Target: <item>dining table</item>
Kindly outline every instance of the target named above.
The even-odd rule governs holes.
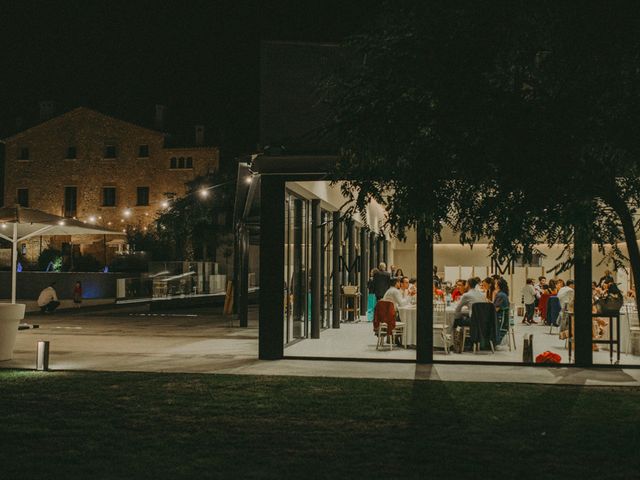
[[[434,347],[439,348],[444,348],[442,336],[439,333],[442,329],[441,325],[446,325],[445,329],[449,334],[453,324],[456,306],[456,302],[449,305],[434,305],[434,332],[438,332],[433,337]],[[399,312],[400,321],[404,324],[404,330],[402,338],[402,343],[405,348],[416,345],[417,341],[417,310],[415,304],[410,306],[400,307]]]

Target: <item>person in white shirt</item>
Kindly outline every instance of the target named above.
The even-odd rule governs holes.
[[[386,291],[384,296],[382,300],[389,301],[393,301],[396,313],[400,307],[406,306],[410,304],[410,295],[405,295],[402,289],[402,285],[403,279],[397,277],[393,279],[392,286]],[[408,288],[408,277],[406,282]]]
[[[523,324],[527,324],[538,323],[534,321],[535,304],[537,295],[536,296],[536,291],[533,285],[533,279],[526,279],[526,283],[522,290],[522,299],[525,306],[525,314],[522,321]]]
[[[55,282],[54,282],[40,292],[37,303],[43,313],[52,313],[60,304],[56,292],[54,288]]]
[[[564,311],[569,305],[573,303],[575,294],[574,289],[575,285],[573,280],[568,280],[565,285],[558,291],[557,296],[560,302],[561,307]]]
[[[471,312],[471,308],[474,303],[483,302],[487,301],[485,294],[476,288],[478,282],[476,278],[471,278],[467,280],[466,287],[466,292],[460,298],[455,310],[454,319],[454,329],[458,326],[469,326],[470,324],[469,318]]]

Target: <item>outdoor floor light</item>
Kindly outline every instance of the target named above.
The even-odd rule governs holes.
[[[49,341],[37,341],[36,371],[47,371],[49,368]]]

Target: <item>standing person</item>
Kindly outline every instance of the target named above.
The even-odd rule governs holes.
[[[535,324],[534,315],[535,309],[536,293],[533,284],[533,279],[528,278],[525,285],[522,290],[522,297],[525,308],[525,314],[522,321],[523,324]]]
[[[43,313],[51,313],[61,304],[58,300],[57,294],[54,288],[55,282],[52,282],[49,286],[42,290],[37,300],[37,303]]]
[[[510,307],[509,296],[509,290],[507,281],[503,278],[496,279],[496,290],[493,303],[497,313],[498,321],[498,328],[496,334],[496,339],[498,344],[501,344],[502,340],[509,330],[509,311]]]
[[[376,298],[376,302],[383,298],[385,294],[391,285],[391,275],[386,269],[386,264],[383,262],[381,262],[378,267],[378,271],[373,274],[372,283],[372,288]]]
[[[395,275],[392,274],[392,276],[399,277],[399,278],[403,278],[405,276],[403,272],[402,268],[398,267],[396,271],[395,270]]]
[[[75,284],[73,291],[73,297],[74,307],[76,308],[80,308],[82,301],[82,286],[80,281],[78,280]]]
[[[391,265],[390,268],[390,274],[392,278],[394,278],[398,276],[396,272],[397,271],[397,267],[395,265]]]
[[[567,280],[566,285],[559,289],[557,296],[560,302],[561,308],[563,310],[573,303],[575,294],[574,291],[575,286],[573,280]]]
[[[440,277],[438,275],[438,267],[434,265],[433,270],[433,280],[436,287],[436,288],[441,289],[442,287],[442,281]]]
[[[367,313],[367,317],[368,321],[373,321],[373,316],[376,302],[377,302],[376,295],[375,297],[374,280],[375,275],[378,271],[377,267],[372,269],[371,269],[367,286],[368,288],[367,304],[368,306]]]
[[[546,278],[545,276],[541,276],[539,277],[538,278],[538,282],[534,287],[536,294],[535,306],[535,310],[537,310],[539,316],[540,314],[540,299],[543,293],[543,286],[546,285]]]
[[[552,295],[549,285],[543,284],[542,286],[541,295],[538,301],[538,307],[541,320],[543,324],[547,325],[547,306],[548,300]]]

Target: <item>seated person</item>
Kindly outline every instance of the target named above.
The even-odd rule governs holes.
[[[457,302],[464,293],[465,293],[466,289],[466,283],[464,280],[460,279],[456,281],[456,283],[455,287],[451,294],[451,298],[453,302]]]
[[[486,302],[486,298],[484,293],[476,289],[477,281],[475,278],[469,278],[466,283],[466,291],[460,298],[460,300],[455,310],[453,329],[455,329],[460,326],[471,326],[469,315],[470,317],[471,308],[474,303],[481,302]]]
[[[444,301],[445,296],[444,291],[437,287],[436,283],[434,281],[433,290],[433,294],[434,300],[439,301]]]
[[[382,300],[390,301],[394,303],[396,313],[400,307],[408,306],[410,303],[410,296],[404,294],[402,289],[403,283],[403,279],[399,277],[394,277],[392,280],[392,285],[385,293]],[[408,278],[406,282],[408,288]]]
[[[61,304],[58,300],[56,292],[54,288],[55,282],[54,282],[40,292],[37,303],[43,313],[51,313]]]

